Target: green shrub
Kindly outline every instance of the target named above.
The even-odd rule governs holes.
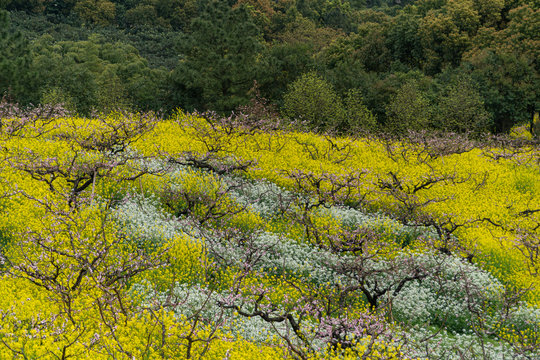
[[[290,86],[284,97],[284,106],[283,111],[285,115],[290,118],[306,122],[309,128],[321,131],[329,130],[333,130],[340,127],[344,120],[345,116],[345,111],[341,100],[331,85],[315,73],[311,72],[303,75],[293,83]]]
[[[386,110],[387,120],[386,127],[388,131],[397,134],[402,134],[407,132],[407,130],[423,130],[429,127],[430,119],[430,103],[418,87],[416,82],[412,81],[404,84],[397,92],[393,100],[387,105]]]
[[[370,131],[375,130],[377,123],[376,118],[366,106],[363,101],[362,93],[357,89],[350,89],[348,92],[344,100],[345,112],[345,120],[343,124],[345,132],[356,132],[360,130],[366,130]]]

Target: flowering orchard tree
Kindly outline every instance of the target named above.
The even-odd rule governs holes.
[[[270,126],[243,115],[227,117],[178,114],[166,121],[151,114],[113,114],[86,119],[56,114],[23,117],[11,108],[2,119],[0,171],[0,319],[0,358],[151,358],[246,358],[339,359],[462,358],[468,354],[476,358],[533,358],[539,356],[540,310],[534,300],[534,284],[521,281],[538,275],[538,227],[536,149],[499,139],[476,140],[440,138],[426,133],[410,133],[408,139],[343,139]],[[468,206],[476,197],[498,205],[479,212]],[[501,201],[491,176],[510,180]],[[505,249],[507,258],[493,258],[499,249]],[[462,159],[473,156],[474,166]],[[482,171],[474,171],[485,160]]]

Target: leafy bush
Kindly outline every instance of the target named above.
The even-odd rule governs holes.
[[[315,73],[311,72],[303,75],[289,86],[288,92],[284,96],[284,103],[283,112],[287,117],[304,122],[309,129],[315,129],[319,131],[333,130],[339,127],[342,123],[345,116],[345,112],[341,100],[330,84]]]
[[[386,128],[389,132],[396,134],[405,134],[408,130],[419,131],[429,128],[431,116],[431,106],[429,101],[422,92],[414,81],[411,81],[402,85],[391,102],[387,105],[386,110],[387,119]]]

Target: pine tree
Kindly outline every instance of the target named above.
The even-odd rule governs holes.
[[[199,17],[194,19],[191,24],[192,33],[184,37],[180,44],[181,59],[172,76],[174,90],[177,94],[176,102],[190,110],[214,110],[220,112],[228,112],[249,101],[248,93],[253,84],[255,77],[255,68],[256,56],[261,48],[259,31],[253,22],[250,14],[245,6],[232,7],[223,1],[209,1],[203,8]]]
[[[32,59],[28,44],[20,32],[13,32],[10,25],[9,13],[0,9],[0,97],[7,95],[11,99],[20,103],[25,104],[34,100],[35,81],[30,70]]]

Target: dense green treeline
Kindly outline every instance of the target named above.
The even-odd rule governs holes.
[[[243,0],[216,1],[210,0],[0,0],[0,76],[0,91],[7,100],[25,105],[41,103],[64,103],[67,108],[83,114],[120,107],[136,110],[170,111],[178,107],[188,110],[213,110],[225,113],[244,107],[256,96],[266,99],[282,116],[299,119],[320,130],[355,131],[359,129],[381,129],[398,133],[410,129],[430,128],[460,132],[506,132],[516,124],[532,123],[539,106],[540,6],[537,0]]]

